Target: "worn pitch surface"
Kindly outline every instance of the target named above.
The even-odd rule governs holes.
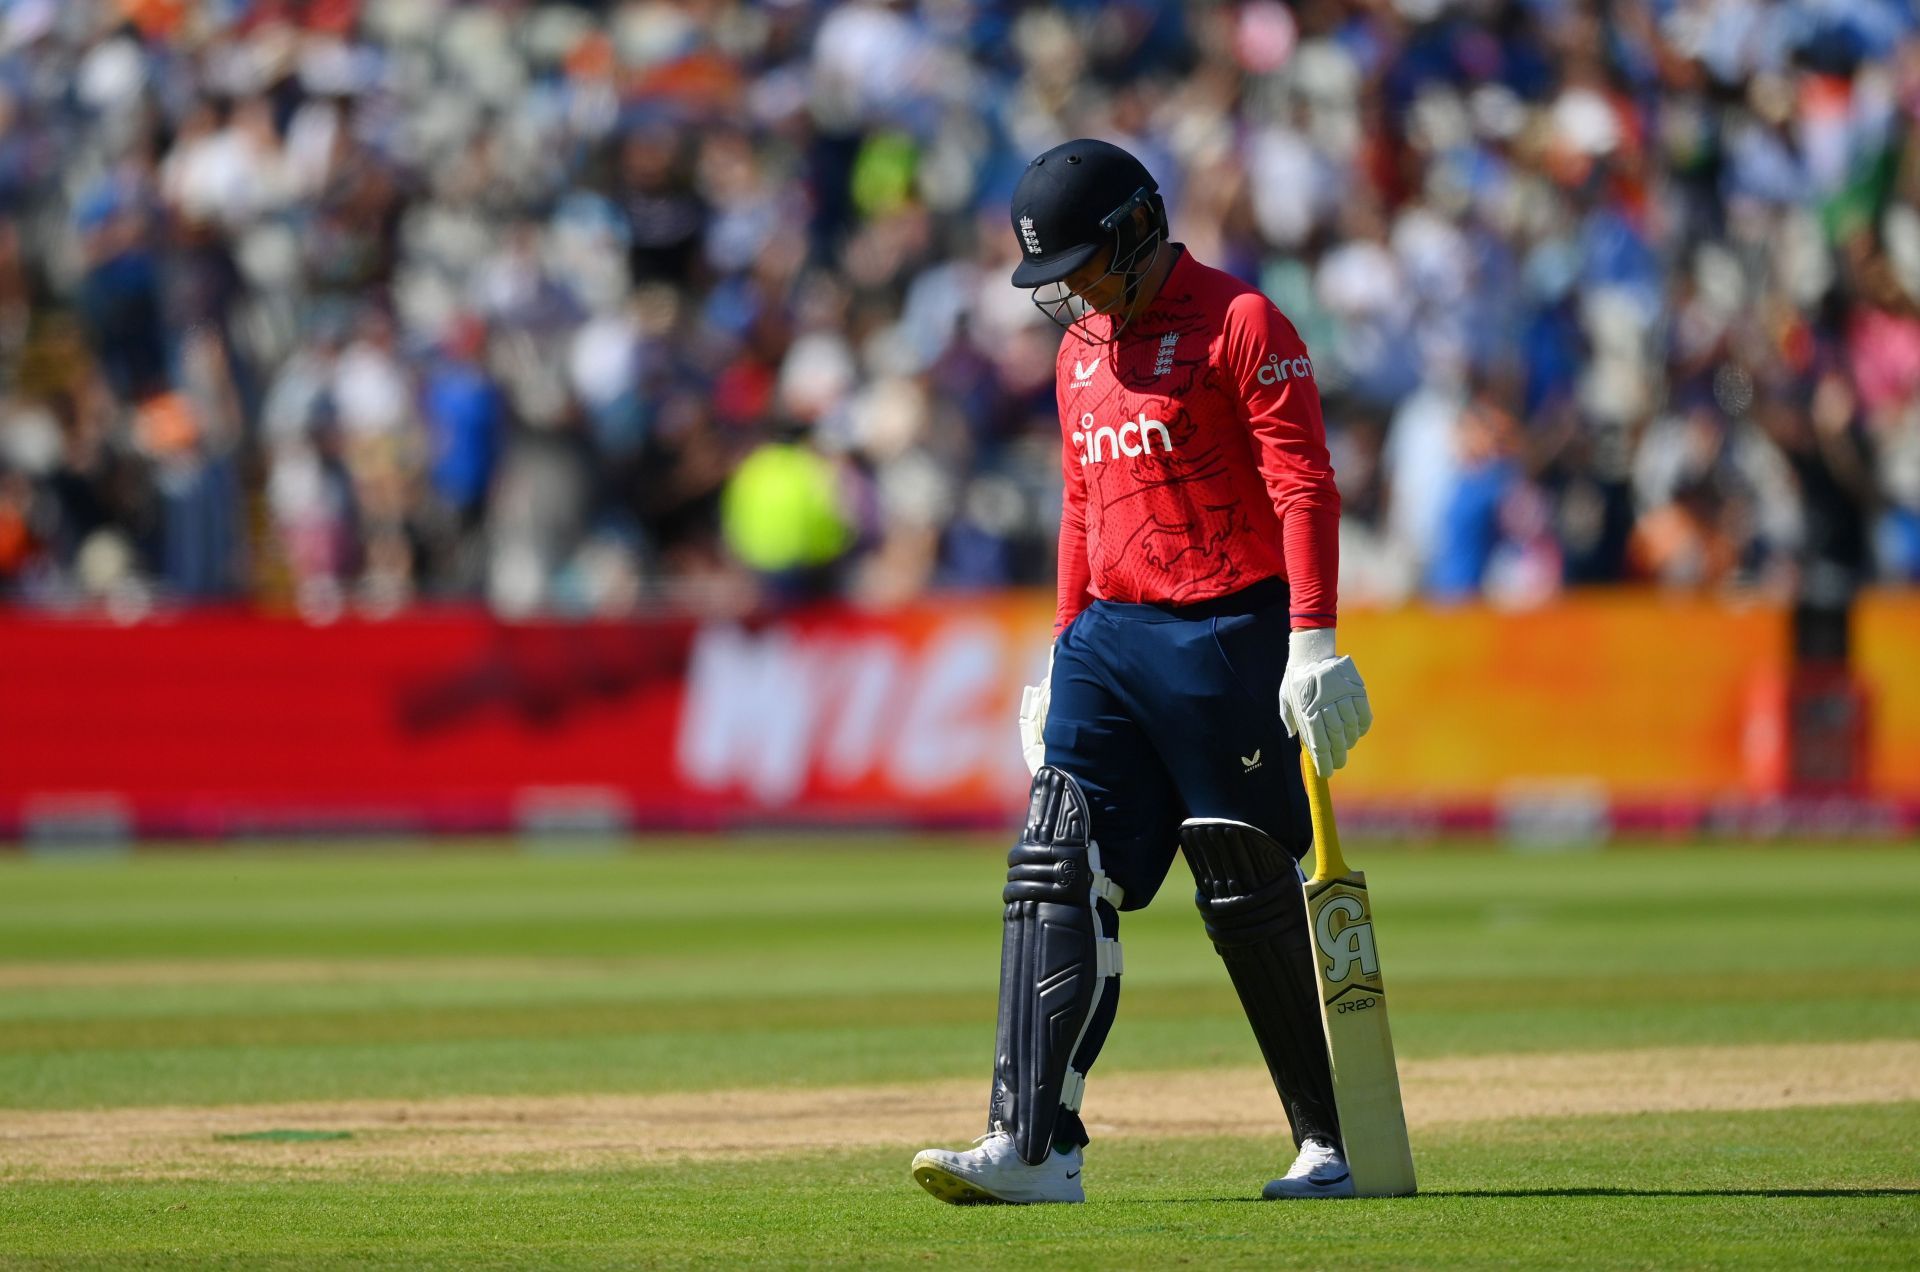
[[[309,1173],[603,1169],[666,1161],[765,1157],[822,1150],[931,1144],[966,1138],[979,1120],[979,1083],[947,1079],[936,1083],[810,1088],[743,1088],[639,1095],[511,1096],[9,1112],[0,1114],[0,1180],[217,1178],[265,1169]],[[1412,1130],[1554,1117],[1777,1109],[1920,1101],[1920,1040],[1451,1057],[1408,1061],[1403,1066],[1404,1097]],[[1232,1136],[1247,1130],[1247,1112],[1272,1103],[1270,1082],[1262,1068],[1125,1072],[1099,1084],[1088,1107],[1090,1130],[1101,1140]],[[353,1141],[256,1139],[277,1129],[344,1133]]]

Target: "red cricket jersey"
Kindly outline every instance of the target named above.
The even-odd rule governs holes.
[[[1092,600],[1188,603],[1214,598],[1275,576],[1288,580],[1293,627],[1330,627],[1336,623],[1339,501],[1310,359],[1294,327],[1262,293],[1223,272],[1199,264],[1183,249],[1159,293],[1116,342],[1107,337],[1091,344],[1071,335],[1063,340],[1056,364],[1056,389],[1063,436],[1064,503],[1060,527],[1056,635]],[[1111,321],[1095,316],[1093,334],[1105,337]]]

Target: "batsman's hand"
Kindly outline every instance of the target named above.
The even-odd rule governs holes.
[[[1295,735],[1312,758],[1317,772],[1325,778],[1344,765],[1350,750],[1371,727],[1373,716],[1364,684],[1350,656],[1336,656],[1334,629],[1299,629],[1290,634],[1288,660],[1280,691],[1280,715],[1290,737]]]
[[[1050,645],[1047,672],[1039,684],[1024,686],[1018,717],[1019,734],[1023,757],[1031,774],[1036,774],[1045,761],[1044,729],[1050,702],[1050,687],[1053,653]]]

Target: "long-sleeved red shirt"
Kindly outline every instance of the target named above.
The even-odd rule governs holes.
[[[1229,275],[1200,264],[1183,250],[1158,294],[1119,337],[1090,344],[1073,336],[1063,339],[1055,371],[1063,440],[1064,506],[1060,525],[1056,635],[1094,599],[1187,604],[1220,596],[1275,576],[1289,581],[1292,627],[1329,627],[1336,624],[1339,502],[1310,358],[1292,325],[1262,293]],[[1104,337],[1109,321],[1095,316],[1093,332]]]

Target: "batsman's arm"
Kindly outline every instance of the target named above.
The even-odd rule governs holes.
[[[1062,442],[1062,505],[1058,541],[1056,614],[1054,632],[1055,639],[1091,601],[1091,570],[1087,547],[1086,524],[1087,492],[1077,453]]]
[[[1085,524],[1086,494],[1084,477],[1079,468],[1077,453],[1062,443],[1062,507],[1057,549],[1057,596],[1053,637],[1057,637],[1091,601],[1091,571],[1088,559]],[[1045,758],[1044,730],[1051,698],[1052,650],[1050,646],[1047,673],[1038,684],[1024,687],[1018,717],[1019,734],[1023,757],[1030,771],[1037,773]]]
[[[1250,293],[1237,297],[1228,308],[1221,352],[1238,393],[1246,422],[1255,442],[1258,467],[1281,526],[1282,546],[1291,597],[1290,623],[1293,628],[1332,628],[1337,620],[1337,595],[1340,498],[1327,448],[1320,401],[1307,349],[1290,322],[1262,294]]]
[[[1279,519],[1290,594],[1290,639],[1279,707],[1283,722],[1321,774],[1332,774],[1372,724],[1372,713],[1364,684],[1351,659],[1336,651],[1338,551],[1340,500],[1325,440],[1324,424],[1310,359],[1293,325],[1263,296],[1248,292],[1230,305],[1224,335],[1224,354],[1241,395],[1248,426],[1256,442],[1261,474]]]

